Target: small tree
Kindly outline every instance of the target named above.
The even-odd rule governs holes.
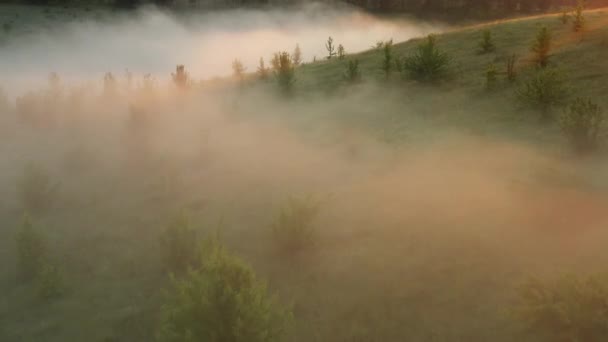
[[[357,59],[352,60],[352,59],[348,61],[348,63],[344,77],[347,82],[353,84],[359,82],[361,79],[361,74],[359,68],[359,60]]]
[[[242,83],[244,79],[244,74],[246,69],[243,65],[241,61],[239,59],[235,59],[232,63],[233,74],[235,78],[239,80]]]
[[[25,167],[21,178],[17,184],[19,193],[23,207],[27,212],[37,215],[46,211],[50,208],[58,186],[58,184],[53,184],[50,176],[47,170],[38,164],[30,163],[25,166]]]
[[[562,131],[570,142],[576,152],[585,153],[593,150],[597,147],[600,133],[603,127],[604,117],[602,109],[588,98],[576,98],[560,118],[560,124]]]
[[[513,82],[516,80],[517,76],[516,64],[517,62],[517,55],[513,54],[507,57],[506,62],[506,73],[507,79],[509,82]]]
[[[489,53],[495,51],[496,48],[494,42],[493,43],[492,32],[489,30],[484,30],[482,35],[482,39],[479,45],[482,54],[483,53]]]
[[[295,79],[295,69],[292,60],[291,56],[286,52],[282,52],[275,55],[278,56],[278,62],[277,69],[275,69],[275,76],[281,91],[285,94],[291,93]]]
[[[172,74],[172,78],[174,83],[179,90],[185,90],[189,88],[190,82],[189,76],[185,69],[185,65],[177,65],[176,68],[176,72]]]
[[[544,69],[537,72],[534,76],[527,80],[517,92],[517,95],[521,102],[531,106],[537,108],[541,111],[543,119],[548,119],[551,115],[553,107],[563,104],[568,94],[565,82],[561,74],[555,69]]]
[[[330,36],[327,41],[325,45],[328,52],[327,60],[328,59],[330,59],[336,55],[335,48],[335,47],[333,44],[333,38]]]
[[[425,42],[421,43],[414,54],[405,58],[403,63],[405,72],[412,78],[419,81],[432,82],[444,78],[447,74],[447,70],[450,62],[450,58],[448,54],[438,49],[435,36],[429,35]]]
[[[280,53],[274,53],[272,58],[271,61],[271,65],[274,72],[277,72],[280,68]]]
[[[293,64],[295,67],[299,66],[302,62],[302,53],[298,43],[296,46],[294,50],[292,58],[293,60]]]
[[[345,59],[343,58],[347,55],[346,54],[345,50],[342,44],[339,44],[338,47],[337,51],[337,55],[340,60]]]
[[[530,280],[518,288],[518,300],[514,308],[513,313],[524,325],[529,332],[539,337],[541,341],[553,342],[558,341],[574,341],[597,342],[605,341],[608,334],[608,284],[604,281],[594,277],[581,278],[574,276],[565,276],[553,282],[544,282],[537,279]]]
[[[189,218],[184,211],[177,216],[173,220],[166,228],[160,237],[161,249],[164,264],[167,270],[171,272],[182,273],[188,269],[197,266],[199,259],[198,253],[197,234],[192,226]]]
[[[25,281],[30,281],[36,279],[42,272],[46,262],[47,254],[47,244],[41,233],[34,229],[30,217],[26,214],[24,217],[20,227],[15,238],[17,247],[17,265],[18,279]]]
[[[563,9],[559,19],[564,25],[568,23],[570,19],[570,15],[568,10],[567,9]]]
[[[383,58],[381,66],[381,68],[384,73],[386,79],[388,80],[393,66],[393,58],[392,47],[393,49],[392,41],[388,42],[386,42],[383,47]]]
[[[584,1],[582,0],[578,0],[577,5],[574,12],[573,19],[573,31],[575,32],[579,32],[583,30],[585,22],[585,18],[583,13],[584,9]]]
[[[492,63],[488,65],[488,66],[485,73],[486,85],[486,89],[489,90],[494,90],[497,84],[498,72],[494,64]]]
[[[208,245],[208,250],[200,254],[206,256],[200,261],[201,267],[192,271],[184,278],[180,280],[173,279],[172,289],[166,294],[166,303],[162,306],[159,338],[161,342],[203,341],[262,342],[271,342],[280,341],[291,318],[291,312],[282,308],[274,297],[270,295],[264,282],[258,279],[252,269],[241,260],[227,252],[224,247],[215,242]]]
[[[58,267],[47,263],[43,265],[40,273],[37,278],[37,294],[40,299],[47,300],[62,296],[65,292],[66,288],[64,280],[63,274]]]
[[[552,37],[550,32],[547,27],[543,27],[538,31],[535,42],[532,47],[532,50],[535,54],[535,61],[537,65],[544,68],[548,65],[550,54]]]
[[[275,219],[271,226],[275,241],[281,251],[292,253],[297,253],[312,246],[315,242],[316,234],[314,223],[319,211],[319,203],[308,197],[290,197],[280,210],[278,215]]]
[[[265,63],[263,57],[260,57],[258,69],[257,67],[257,73],[260,79],[263,80],[267,80],[269,76],[270,71],[269,70],[265,65]]]

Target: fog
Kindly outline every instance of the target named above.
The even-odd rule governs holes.
[[[332,6],[321,4],[311,4],[288,9],[252,9],[199,12],[178,14],[165,12],[153,7],[145,7],[128,14],[106,14],[78,20],[67,17],[49,28],[32,24],[31,28],[5,44],[0,51],[0,69],[4,83],[11,83],[11,89],[23,89],[25,80],[31,85],[40,81],[41,76],[57,71],[65,80],[82,81],[95,76],[100,78],[108,71],[120,76],[128,70],[136,74],[151,74],[164,78],[179,64],[184,64],[195,79],[225,76],[231,73],[231,64],[234,59],[240,59],[250,72],[255,72],[260,57],[264,57],[268,66],[272,54],[278,51],[292,52],[298,43],[305,63],[315,58],[322,60],[326,55],[325,42],[329,36],[333,36],[336,46],[341,43],[349,54],[368,49],[378,41],[394,40],[403,41],[432,32],[440,32],[445,26],[438,23],[428,23],[413,19],[383,19],[346,6]]]

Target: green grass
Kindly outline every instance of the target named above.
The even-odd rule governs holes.
[[[309,150],[287,138],[286,146],[296,145],[289,163],[274,162],[274,144],[256,143],[266,137],[247,140],[247,129],[235,134],[236,147],[228,146],[228,151],[249,151],[258,159],[228,165],[216,159],[180,164],[186,191],[167,194],[157,188],[163,173],[158,165],[139,166],[126,171],[117,164],[102,162],[87,173],[65,178],[52,212],[36,221],[48,235],[52,258],[60,263],[68,290],[64,296],[45,303],[35,299],[30,286],[16,283],[14,235],[22,215],[19,205],[11,198],[11,176],[18,173],[9,164],[1,180],[4,189],[0,209],[0,341],[151,341],[155,336],[162,290],[169,282],[162,268],[159,237],[168,220],[181,208],[197,207],[204,198],[204,210],[195,210],[193,220],[201,235],[213,232],[223,217],[222,238],[231,250],[248,261],[285,303],[293,303],[295,322],[289,341],[537,341],[520,333],[518,323],[508,314],[517,284],[529,274],[543,275],[567,271],[604,271],[608,255],[605,247],[608,237],[602,230],[585,230],[606,221],[591,221],[590,204],[607,204],[606,158],[577,161],[562,157],[567,145],[556,124],[539,122],[538,113],[518,106],[513,97],[517,85],[501,81],[497,90],[487,93],[484,84],[484,72],[491,61],[503,69],[504,55],[519,54],[519,81],[535,71],[528,54],[538,27],[550,26],[556,41],[551,63],[565,72],[573,95],[586,95],[608,109],[608,12],[598,10],[587,14],[588,31],[579,36],[553,16],[508,21],[451,31],[438,36],[438,45],[452,56],[451,78],[438,85],[424,85],[403,79],[395,73],[387,83],[380,68],[382,51],[369,50],[347,58],[359,58],[364,83],[350,88],[342,78],[347,61],[323,61],[298,67],[295,99],[276,106],[293,115],[290,119],[317,147],[341,139],[337,135],[323,136],[324,130],[347,129],[374,137],[360,142],[353,162],[336,161],[325,156],[307,159]],[[278,206],[288,194],[313,191],[324,196],[320,206],[318,245],[302,257],[287,260],[274,252],[271,225]],[[389,156],[401,162],[372,164],[365,151],[389,144]],[[483,28],[491,30],[498,50],[482,56],[476,52]],[[257,114],[259,120],[268,119],[258,113],[263,106],[247,106],[258,93],[243,94],[240,110]],[[413,51],[418,40],[395,44],[395,53],[405,56]],[[454,131],[471,133],[473,144],[450,138]],[[475,139],[494,138],[497,146],[475,146]],[[340,111],[317,110],[325,99]],[[250,170],[269,170],[267,175],[248,178]],[[32,23],[47,17],[42,10],[31,17]],[[515,206],[522,217],[506,215]],[[572,218],[560,219],[565,210],[572,210]],[[259,146],[269,148],[269,153],[254,152]],[[52,153],[56,143],[43,146]],[[41,153],[49,160],[57,155]],[[515,144],[504,147],[502,140]]]

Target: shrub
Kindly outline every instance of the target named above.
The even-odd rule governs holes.
[[[330,59],[336,55],[335,48],[335,47],[333,44],[333,38],[330,36],[327,41],[325,45],[328,52],[327,60],[328,59]]]
[[[412,78],[419,81],[436,81],[446,76],[448,67],[450,62],[450,58],[448,54],[441,51],[437,48],[435,36],[429,35],[424,43],[422,43],[417,47],[417,51],[412,55],[405,58],[403,64],[405,72]]]
[[[517,65],[517,55],[513,54],[507,57],[506,62],[506,72],[507,80],[511,82],[513,82],[516,80],[517,76],[516,63]]]
[[[548,342],[561,341],[574,341],[597,342],[604,341],[608,335],[608,283],[593,277],[582,278],[571,276],[565,276],[553,282],[545,282],[535,279],[528,281],[518,289],[518,301],[514,309],[514,313],[521,321],[529,332],[537,335],[543,340]]]
[[[494,64],[492,63],[488,65],[488,66],[485,73],[486,84],[486,88],[487,90],[491,90],[495,89],[497,81],[498,76],[498,72]]]
[[[342,44],[339,44],[338,47],[337,51],[337,55],[340,60],[345,59],[343,58],[347,55],[346,54],[345,50]]]
[[[570,105],[560,119],[560,125],[563,132],[569,140],[575,151],[582,153],[590,151],[597,147],[599,135],[601,131],[604,118],[602,109],[597,105],[593,103],[590,99],[576,98]]]
[[[47,244],[41,233],[34,229],[30,217],[25,215],[16,236],[17,254],[17,278],[22,281],[30,281],[38,277],[42,272],[46,261],[47,253]]]
[[[37,293],[38,297],[44,300],[47,300],[62,296],[65,292],[65,285],[64,281],[63,274],[56,266],[47,263],[43,265],[40,273],[37,278]]]
[[[489,30],[484,30],[482,34],[482,39],[479,45],[482,54],[483,53],[489,53],[495,51],[496,48],[494,42],[493,43],[492,32]]]
[[[189,268],[197,266],[199,260],[198,251],[197,233],[193,228],[189,219],[186,213],[182,212],[168,225],[162,234],[160,239],[163,258],[163,262],[166,268],[172,272],[182,273]]]
[[[290,94],[292,90],[295,79],[295,68],[292,62],[291,56],[287,52],[283,52],[275,54],[276,60],[276,66],[273,59],[273,64],[275,71],[275,76],[277,80],[279,87],[284,94]]]
[[[299,66],[302,62],[302,55],[301,50],[298,43],[296,46],[294,50],[292,58],[293,64],[295,67]]]
[[[579,32],[584,29],[585,20],[583,12],[584,8],[584,1],[582,0],[578,0],[577,3],[573,17],[573,31],[575,32]]]
[[[568,23],[570,19],[570,15],[567,9],[564,9],[561,14],[559,19],[564,25]]]
[[[20,179],[17,184],[19,193],[23,207],[27,212],[37,215],[41,214],[49,209],[52,205],[53,200],[58,184],[54,184],[51,182],[51,178],[47,170],[37,164],[29,163],[25,167]]]
[[[280,306],[274,297],[270,295],[265,284],[257,278],[253,270],[240,259],[230,254],[218,243],[212,243],[209,250],[205,252],[199,269],[191,270],[187,276],[180,280],[173,279],[173,288],[166,295],[166,302],[161,309],[161,326],[158,340],[165,342],[200,341],[265,342],[280,341],[292,314]]]
[[[359,82],[361,79],[361,74],[359,68],[359,60],[357,59],[352,60],[352,59],[348,61],[348,62],[345,74],[344,75],[345,80],[349,83],[353,84]]]
[[[390,42],[385,42],[383,46],[383,58],[381,66],[381,68],[385,75],[385,78],[388,80],[391,71],[393,66],[393,58],[392,47],[393,49],[392,41],[388,41]]]
[[[241,61],[237,59],[235,59],[232,63],[233,74],[235,78],[239,80],[242,83],[244,79],[244,74],[246,69],[243,65]]]
[[[176,72],[172,73],[172,77],[173,81],[177,88],[181,90],[185,90],[189,87],[190,83],[190,81],[189,76],[185,69],[185,65],[177,65],[176,68]]]
[[[548,65],[550,54],[552,37],[550,32],[546,27],[542,27],[538,32],[534,43],[531,50],[535,53],[535,61],[537,65],[544,68]]]
[[[542,114],[543,119],[549,118],[552,112],[553,107],[563,104],[568,94],[564,79],[560,73],[555,69],[544,69],[537,72],[534,76],[527,80],[517,92],[517,96],[522,103],[529,105],[540,110]]]
[[[269,70],[265,65],[265,63],[263,57],[261,57],[259,61],[259,65],[257,69],[257,73],[259,78],[262,80],[267,80],[269,76]]]
[[[314,224],[319,211],[319,203],[310,197],[290,197],[281,209],[271,226],[275,241],[279,249],[286,252],[297,253],[314,245],[316,238],[316,230]]]

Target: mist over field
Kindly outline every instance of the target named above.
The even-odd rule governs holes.
[[[554,14],[491,24],[493,50],[479,51],[486,33],[477,26],[460,28],[401,15],[377,16],[352,7],[314,4],[280,9],[239,9],[191,13],[145,6],[132,11],[99,10],[82,16],[63,8],[0,7],[0,21],[30,12],[0,35],[0,83],[5,94],[0,100],[0,296],[0,341],[184,342],[375,341],[602,342],[608,332],[608,279],[607,275],[608,170],[601,108],[608,108],[604,94],[608,76],[597,66],[607,55],[608,19],[602,10],[586,12],[585,36],[578,36]],[[557,66],[569,76],[563,98],[586,95],[590,100],[536,108],[521,100],[521,89]],[[574,148],[565,123],[578,108],[598,130],[586,152]],[[447,67],[438,80],[413,77],[406,59],[421,51],[440,58]],[[530,44],[548,26],[556,42],[547,69],[534,64]],[[345,46],[346,56],[327,58],[327,37]],[[507,79],[510,56],[518,56],[515,79]],[[304,62],[298,66],[292,53],[298,43]],[[257,70],[259,57],[266,59],[267,75]],[[242,60],[245,72],[232,62]]]

